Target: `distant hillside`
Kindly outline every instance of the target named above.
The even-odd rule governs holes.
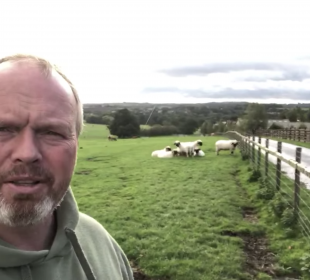
[[[151,117],[148,122],[149,125],[159,124],[166,125],[173,125],[178,126],[186,120],[195,120],[200,126],[204,121],[209,120],[213,123],[220,121],[228,121],[236,122],[239,117],[242,117],[249,102],[217,102],[189,104],[165,103],[158,104],[146,103],[125,102],[123,103],[86,104],[84,104],[84,108],[85,120],[90,123],[96,123],[109,124],[113,118],[116,111],[126,108],[132,112],[137,117],[140,124],[145,124],[150,116],[151,112],[153,112]],[[289,111],[298,106],[300,110],[304,112],[303,115],[304,120],[299,121],[310,121],[310,103],[298,104],[279,104],[271,103],[269,104],[264,104],[268,115],[268,119],[278,120],[287,118]],[[297,121],[298,116],[296,116],[293,121]]]

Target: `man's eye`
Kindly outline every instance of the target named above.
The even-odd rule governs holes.
[[[51,136],[62,137],[63,139],[63,135],[59,133],[52,131],[47,131],[43,133],[43,134]]]

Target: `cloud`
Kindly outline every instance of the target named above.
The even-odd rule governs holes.
[[[289,80],[294,81],[302,81],[310,77],[310,69],[309,65],[305,64],[296,64],[290,63],[290,64],[270,62],[222,62],[220,63],[212,63],[200,66],[193,66],[179,67],[167,69],[163,69],[158,72],[174,77],[199,76],[206,76],[212,74],[218,73],[222,73],[232,75],[244,74],[244,81],[262,81],[270,79],[277,81]]]
[[[304,100],[309,100],[310,94],[310,89],[304,88],[287,89],[281,88],[256,88],[252,89],[232,88],[229,87],[215,90],[193,89],[182,89],[175,87],[150,87],[144,89],[143,93],[178,93],[184,97],[201,98],[224,99],[222,98],[245,99],[281,99]]]

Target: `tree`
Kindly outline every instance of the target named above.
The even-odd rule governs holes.
[[[298,114],[297,115],[297,110],[295,109],[291,109],[288,113],[288,118],[290,122],[297,122]]]
[[[213,125],[211,121],[210,120],[206,120],[201,126],[200,130],[203,135],[209,134],[213,132]]]
[[[108,127],[109,130],[112,135],[116,135],[120,138],[128,138],[134,136],[138,136],[140,133],[140,126],[136,117],[127,109],[120,109],[122,110],[118,110],[115,114],[114,119]]]
[[[268,120],[267,113],[263,104],[255,103],[249,103],[245,112],[245,116],[243,118],[243,129],[247,131],[251,131],[253,135],[254,134],[255,134],[258,129],[265,129],[267,128]]]
[[[102,117],[100,115],[92,114],[88,114],[90,115],[86,115],[85,118],[86,122],[92,124],[103,124]]]
[[[190,118],[188,119],[184,119],[186,120],[182,122],[179,127],[178,127],[181,134],[183,134],[190,135],[194,133],[199,126],[198,122],[194,119]]]
[[[307,121],[310,122],[310,107],[309,109],[306,115],[307,115]]]
[[[287,110],[282,110],[279,115],[279,119],[286,119],[287,117]]]
[[[111,116],[106,115],[102,117],[102,123],[106,125],[110,125],[112,123],[113,119],[113,117]]]

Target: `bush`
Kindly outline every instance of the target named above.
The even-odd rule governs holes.
[[[141,129],[140,134],[140,136],[146,136],[150,137],[159,136],[166,136],[176,134],[179,132],[176,126],[170,125],[162,126],[164,125],[155,125],[147,129]]]

